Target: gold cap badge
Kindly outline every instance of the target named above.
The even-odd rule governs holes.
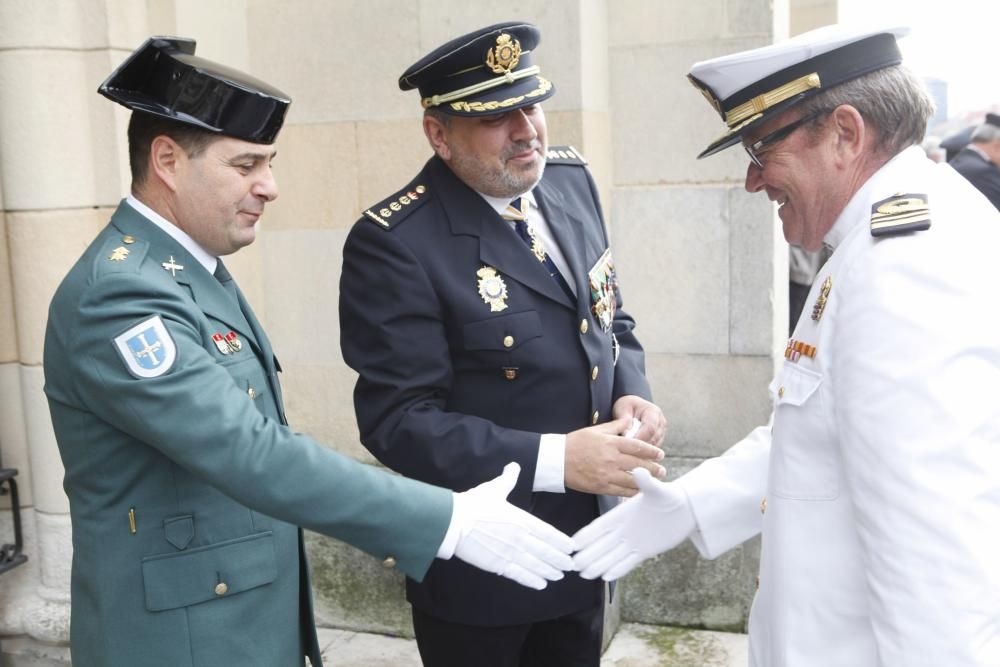
[[[486,60],[486,64],[495,74],[509,74],[517,65],[519,61],[521,53],[521,49],[519,41],[511,38],[510,34],[504,33],[497,37],[495,47],[487,52]]]

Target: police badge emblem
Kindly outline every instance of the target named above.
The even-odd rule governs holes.
[[[491,312],[500,312],[506,309],[507,289],[503,279],[499,276],[494,268],[488,266],[484,266],[476,272],[479,279],[477,284],[478,292],[481,297],[486,304],[490,305]]]
[[[595,318],[600,324],[605,333],[611,333],[617,305],[616,293],[617,285],[617,280],[610,248],[608,248],[588,272],[592,303],[591,310]]]
[[[144,320],[113,339],[114,346],[132,375],[140,379],[158,377],[170,370],[176,358],[176,346],[159,315]]]

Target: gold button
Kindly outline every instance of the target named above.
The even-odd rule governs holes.
[[[765,497],[761,499],[760,506],[760,510],[761,514],[764,514],[766,510],[767,506],[767,498]]]
[[[592,424],[596,425],[599,419],[599,411],[595,411],[592,416]]]
[[[589,326],[588,322],[585,318],[584,320],[581,320],[580,327],[580,332],[581,334],[585,334],[589,331]]]
[[[392,556],[387,556],[382,562],[383,567],[390,569],[396,567],[396,559]]]
[[[215,586],[214,591],[216,595],[220,596],[225,595],[228,591],[228,586],[225,582],[220,582]]]
[[[249,387],[247,391],[248,396],[252,400],[257,398],[258,394],[256,390],[252,387]]]
[[[592,370],[591,377],[592,381],[596,381],[597,378],[599,374],[599,368],[595,365]]]
[[[514,344],[514,340],[513,336],[508,335],[504,337],[503,342],[504,347],[509,348],[511,348]]]
[[[516,379],[518,375],[518,367],[504,367],[503,370],[504,376],[508,381],[512,381]]]
[[[778,397],[781,398],[783,397],[785,392],[785,388],[784,387],[780,387],[778,390]]]
[[[122,238],[122,242],[126,244],[132,244],[135,242],[135,238],[130,235],[126,235]]]

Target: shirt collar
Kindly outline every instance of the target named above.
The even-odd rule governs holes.
[[[478,194],[501,216],[513,199],[518,198],[495,197],[487,195],[477,191]],[[520,197],[527,199],[531,206],[537,208],[537,204],[532,191],[520,195]]]
[[[186,233],[174,224],[167,220],[136,198],[130,193],[126,198],[126,202],[134,209],[174,239],[211,274],[213,275],[219,259],[206,251]]]

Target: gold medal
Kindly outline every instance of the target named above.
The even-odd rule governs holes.
[[[478,292],[484,302],[490,306],[492,312],[500,312],[506,309],[507,289],[503,279],[499,276],[494,268],[488,266],[484,266],[476,272],[479,279],[477,284]]]

